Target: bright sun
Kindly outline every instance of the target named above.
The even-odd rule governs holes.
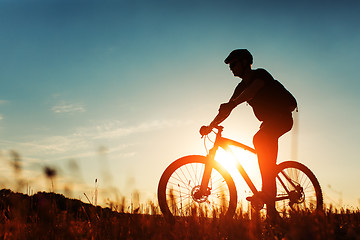
[[[230,147],[233,153],[233,154],[222,149],[221,148],[217,151],[215,159],[230,173],[236,184],[240,184],[242,189],[247,188],[244,181],[243,181],[241,176],[236,167],[237,161],[241,164],[257,188],[261,187],[261,177],[258,164],[256,155],[248,151],[235,147]]]

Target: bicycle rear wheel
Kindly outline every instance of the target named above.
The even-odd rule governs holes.
[[[317,179],[310,169],[298,162],[288,161],[279,164],[277,168],[276,183],[277,190],[276,203],[276,209],[282,217],[286,217],[291,212],[312,212],[323,209],[323,197],[320,185]]]
[[[222,215],[229,216],[233,216],[236,210],[237,198],[237,194],[234,182],[229,173],[220,165],[216,162],[213,162],[213,167],[206,194],[199,195],[200,186],[207,158],[203,156],[194,155],[184,157],[177,160],[170,164],[161,177],[158,188],[158,199],[160,208],[165,217],[172,218],[179,216],[194,216],[217,217]]]

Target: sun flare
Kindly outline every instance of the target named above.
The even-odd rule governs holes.
[[[244,150],[237,148],[231,148],[230,152],[224,151],[226,150],[220,149],[218,150],[215,158],[218,162],[228,170],[233,169],[231,168],[236,168],[236,162],[240,162],[248,174],[254,173],[254,172],[258,171],[258,165],[256,155],[253,154],[245,150]]]
[[[255,185],[258,189],[261,185],[261,177],[260,173],[257,159],[256,155],[248,151],[235,147],[230,147],[231,151],[230,152],[220,149],[217,151],[215,159],[230,173],[236,184],[241,184],[243,189],[245,183],[242,179],[241,175],[237,169],[237,163],[240,163]]]

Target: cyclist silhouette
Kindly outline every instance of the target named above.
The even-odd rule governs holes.
[[[296,99],[276,80],[265,69],[252,69],[253,58],[250,52],[246,49],[236,49],[230,53],[224,62],[228,64],[235,77],[243,79],[237,86],[229,101],[220,105],[219,112],[210,125],[202,128],[202,134],[211,132],[212,129],[226,119],[234,108],[243,102],[247,102],[253,109],[255,115],[261,123],[259,131],[254,135],[253,140],[254,147],[257,153],[258,161],[262,179],[262,191],[258,194],[262,194],[264,199],[266,199],[267,211],[270,217],[276,213],[275,207],[276,185],[274,169],[275,170],[278,151],[278,141],[279,137],[291,130],[293,124],[292,113],[297,107]],[[255,200],[256,196],[246,198],[250,201]]]

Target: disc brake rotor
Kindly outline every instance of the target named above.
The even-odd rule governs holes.
[[[206,201],[211,192],[209,191],[212,190],[208,187],[206,191],[204,192],[206,193],[202,193],[200,190],[200,185],[196,186],[191,190],[191,195],[193,200],[199,203],[202,203]]]

